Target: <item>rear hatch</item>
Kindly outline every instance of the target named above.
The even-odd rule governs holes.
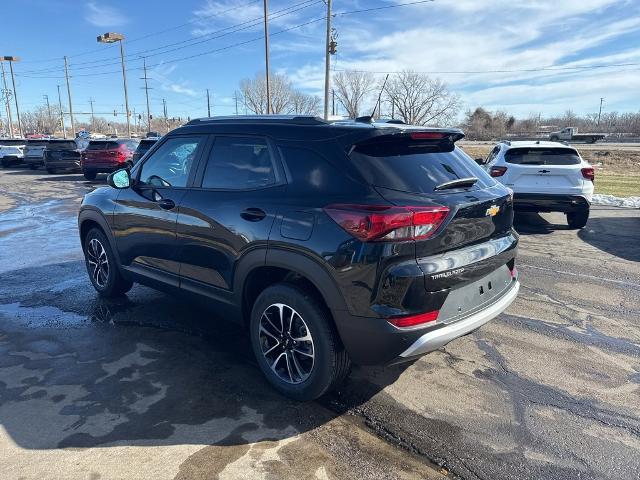
[[[55,140],[49,142],[46,148],[47,154],[47,158],[53,160],[69,158],[77,158],[79,155],[78,148],[76,142],[72,140]]]
[[[102,166],[104,165],[111,166],[120,162],[119,155],[118,156],[120,144],[116,141],[101,140],[99,141],[90,141],[84,152],[84,164],[89,163],[96,166]]]
[[[48,140],[29,140],[26,145],[25,152],[24,152],[26,157],[37,158],[43,158],[44,152],[48,143]]]
[[[399,207],[420,209],[443,207],[449,211],[443,221],[428,235],[414,239],[416,261],[425,274],[425,288],[431,292],[446,288],[459,287],[465,283],[474,282],[500,269],[501,285],[509,285],[516,239],[512,236],[513,201],[511,192],[492,178],[460,149],[454,146],[454,141],[447,142],[406,132],[384,137],[377,137],[355,145],[350,152],[351,163],[359,173],[385,200]]]
[[[507,169],[503,178],[503,183],[511,188],[517,193],[579,194],[583,191],[584,180],[581,171],[582,162],[577,152],[573,148],[559,147],[521,147],[509,149],[505,154],[505,160]]]

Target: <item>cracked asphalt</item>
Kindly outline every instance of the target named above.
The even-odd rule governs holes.
[[[522,285],[519,297],[505,313],[482,328],[413,363],[385,368],[356,368],[343,388],[317,402],[299,404],[285,400],[268,387],[252,359],[244,333],[216,318],[215,312],[139,285],[117,302],[98,299],[87,278],[76,230],[76,214],[81,195],[104,182],[87,182],[79,175],[52,175],[20,169],[0,170],[0,466],[2,478],[45,479],[349,478],[576,479],[640,479],[640,210],[594,207],[587,227],[583,231],[567,230],[562,214],[524,215],[516,219],[521,242],[518,264]]]

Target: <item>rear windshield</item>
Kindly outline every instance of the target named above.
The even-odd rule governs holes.
[[[24,145],[27,143],[26,140],[22,139],[0,139],[0,146],[15,146]]]
[[[114,141],[90,141],[88,147],[87,145],[87,150],[100,150],[117,149],[118,147],[118,142]]]
[[[505,155],[505,161],[512,164],[533,165],[575,165],[581,163],[580,157],[575,150],[567,148],[514,148],[507,151]]]
[[[383,156],[375,156],[370,152],[364,153],[354,150],[350,156],[355,167],[368,183],[376,186],[408,192],[421,193],[433,193],[438,185],[454,180],[471,177],[475,177],[479,180],[471,189],[486,188],[494,185],[495,181],[466,154],[457,147],[452,152],[435,152],[408,154],[406,150],[396,155],[389,152]]]
[[[77,149],[77,145],[75,141],[69,140],[71,141],[52,141],[48,143],[47,148],[50,149]]]
[[[27,142],[27,146],[32,147],[46,146],[49,143],[48,140],[30,140]]]

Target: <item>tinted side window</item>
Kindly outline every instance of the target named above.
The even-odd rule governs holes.
[[[141,182],[151,185],[169,187],[186,187],[189,174],[194,163],[198,147],[203,141],[203,137],[177,137],[168,139],[146,160],[142,166],[139,178]]]
[[[202,188],[241,190],[239,189],[253,189],[268,186],[277,183],[276,173],[273,160],[268,147],[266,140],[259,138],[237,137],[217,137],[208,160],[202,182]]]

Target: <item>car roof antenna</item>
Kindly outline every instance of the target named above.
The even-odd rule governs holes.
[[[370,117],[373,119],[375,115],[376,111],[377,108],[381,101],[381,97],[386,85],[387,81],[389,77],[389,74],[387,74],[384,81],[381,89],[379,93],[377,101],[375,105],[372,113]]]

